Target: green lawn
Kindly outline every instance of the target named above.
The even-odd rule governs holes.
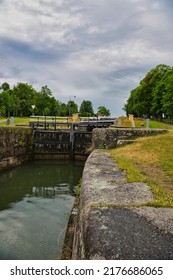
[[[29,125],[30,118],[25,117],[23,118],[15,117],[14,120],[14,124],[17,125],[19,124],[24,125]],[[7,119],[1,118],[0,119],[0,126],[6,126]]]
[[[19,117],[15,117],[14,120],[14,125],[24,125],[28,126],[30,121],[35,121],[39,120],[37,118],[23,117],[24,118]],[[6,120],[8,119],[0,118],[0,126],[6,126]],[[61,118],[62,117],[58,117],[57,116],[56,121],[62,122],[61,121],[63,122],[67,120],[67,117]],[[55,119],[53,118],[47,118],[46,121],[52,121]],[[40,120],[40,121],[44,121],[44,118],[43,118],[41,119]]]
[[[149,128],[154,129],[172,129],[173,127],[173,125],[157,121],[150,119],[149,124]],[[122,127],[132,127],[132,125],[128,118],[124,117],[120,117],[118,120],[118,122],[117,126]],[[135,127],[138,128],[140,128],[143,123],[143,127],[146,128],[146,119],[142,119],[134,118]]]
[[[150,119],[149,124],[149,128],[154,129],[170,129],[173,127],[169,124],[168,124],[161,122]],[[135,121],[135,125],[136,127],[140,127],[142,122],[144,125],[145,128],[146,126],[146,120],[142,120],[134,119]]]
[[[157,207],[162,206],[169,207],[173,207],[173,132],[171,129],[168,133],[160,135],[141,138],[139,138],[132,144],[117,148],[110,151],[113,159],[119,164],[119,168],[127,170],[127,180],[130,182],[144,182],[148,184],[151,188],[156,200],[152,205]]]

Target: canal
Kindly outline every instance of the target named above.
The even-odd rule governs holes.
[[[42,161],[33,161],[19,167],[6,171],[0,173],[0,259],[9,260],[30,260],[53,259],[60,259],[63,243],[69,216],[74,200],[75,189],[82,175],[84,162],[80,161],[73,161],[63,160],[59,161],[53,160],[51,161],[46,160]]]

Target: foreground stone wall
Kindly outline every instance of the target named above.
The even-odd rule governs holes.
[[[11,167],[19,165],[24,162],[28,160],[30,158],[32,150],[32,130],[29,128],[9,127],[0,127],[0,171]]]
[[[128,183],[126,177],[126,172],[123,170],[119,170],[118,165],[112,161],[110,154],[104,150],[94,150],[88,158],[84,168],[82,182],[79,206],[74,208],[72,212],[73,218],[75,222],[75,232],[73,242],[72,254],[71,259],[98,260],[131,260],[173,259],[173,209],[169,208],[158,208],[145,206],[143,205],[154,202],[155,198],[147,184],[139,182]]]
[[[166,130],[160,129],[147,129],[121,128],[105,128],[99,129],[97,128],[93,130],[92,141],[92,145],[93,149],[102,148],[108,148],[106,149],[116,148],[116,146],[131,139],[133,139],[137,137],[153,135],[164,133],[166,133]]]

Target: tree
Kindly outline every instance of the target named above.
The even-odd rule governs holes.
[[[47,85],[43,86],[42,86],[40,94],[40,106],[42,109],[42,114],[45,115],[50,114],[50,110],[49,105],[50,98],[52,95],[51,91],[48,87]]]
[[[26,83],[18,83],[16,87],[15,85],[11,92],[11,95],[16,96],[18,99],[18,105],[16,109],[17,115],[24,116],[30,116],[32,113],[32,109],[31,105],[35,103],[36,90],[30,85]]]
[[[138,87],[131,91],[130,96],[125,105],[124,108],[127,114],[131,113],[139,117],[152,117],[162,120],[162,116],[165,111],[168,115],[172,114],[171,111],[171,102],[170,102],[173,90],[173,84],[171,84],[171,79],[172,78],[168,79],[173,68],[167,65],[163,64],[159,64],[154,68],[149,71],[144,78],[140,83]]]
[[[53,116],[60,115],[60,104],[58,100],[57,100],[53,97],[51,97],[49,102],[50,114],[51,115]]]
[[[79,111],[81,116],[83,117],[94,116],[93,105],[92,107],[92,102],[88,100],[83,100],[83,101],[80,106],[80,110]]]
[[[8,90],[7,91],[3,91],[1,94],[1,111],[3,116],[8,117],[10,116],[10,113],[12,109],[12,99]]]
[[[106,116],[110,116],[110,110],[108,109],[104,106],[99,106],[97,109],[97,115]]]
[[[165,77],[165,88],[163,92],[163,96],[162,101],[163,111],[170,119],[173,123],[173,67]]]
[[[67,116],[68,114],[68,108],[66,104],[64,103],[60,103],[60,116]]]
[[[36,105],[34,111],[36,115],[56,115],[61,114],[60,102],[53,97],[51,91],[46,84],[44,87],[43,85],[39,93],[30,85],[26,83],[17,83],[11,90],[9,84],[5,82],[0,87],[1,90],[0,95],[0,114],[4,116],[11,116],[9,115],[18,116],[29,116],[33,113],[32,105]],[[63,108],[63,114],[68,115],[67,105],[65,103],[65,113]]]
[[[1,86],[0,88],[3,90],[1,94],[0,95],[0,107],[1,114],[5,117],[10,117],[10,115],[15,115],[17,104],[18,106],[18,98],[12,94],[13,92],[8,83],[4,82]]]
[[[126,104],[125,103],[126,114],[133,114],[134,116],[143,117],[143,115],[146,115],[146,103],[144,99],[143,98],[143,94],[141,88],[141,86],[138,86],[136,89],[132,90],[129,98]]]
[[[74,101],[70,100],[69,100],[67,104],[68,110],[68,114],[70,117],[73,113],[74,114],[78,112],[78,107],[76,103]]]
[[[3,89],[1,90],[6,91],[10,89],[10,85],[6,82],[5,82],[1,85],[0,89]]]

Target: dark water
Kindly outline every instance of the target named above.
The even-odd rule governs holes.
[[[0,259],[29,259],[59,259],[61,252],[69,215],[74,201],[74,188],[78,183],[82,175],[84,162],[60,161],[35,161],[8,171],[0,172]]]

